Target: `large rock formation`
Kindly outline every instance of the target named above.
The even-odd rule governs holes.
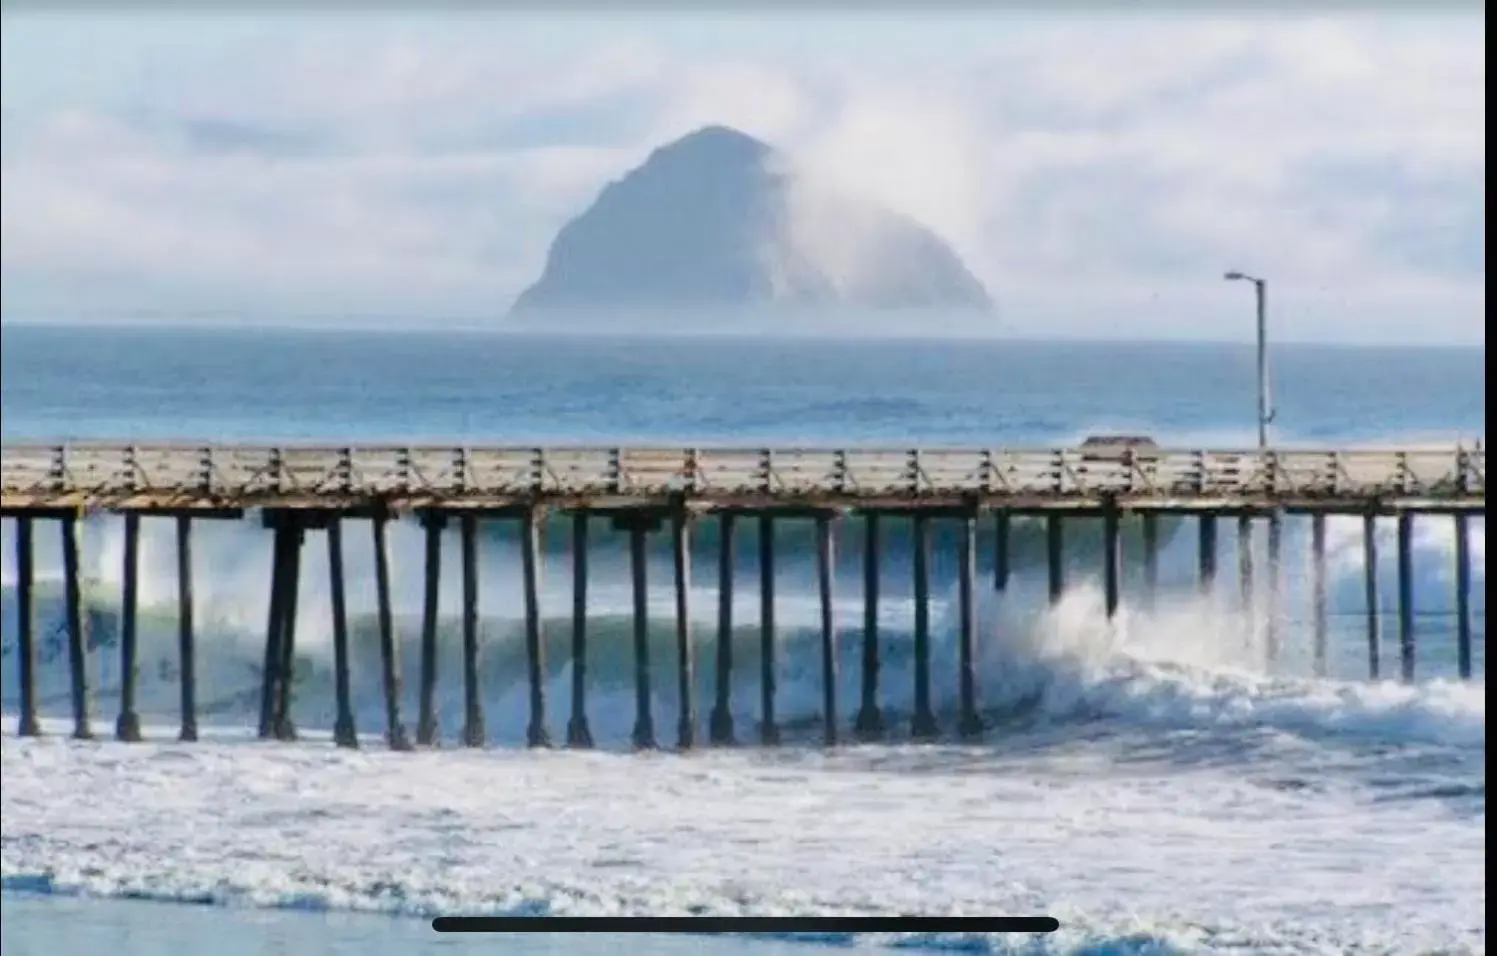
[[[530,318],[545,314],[714,309],[806,308],[990,310],[989,295],[952,250],[928,229],[904,216],[795,176],[772,147],[741,132],[713,125],[655,150],[642,165],[604,188],[590,208],[562,228],[552,244],[542,276],[516,299],[511,315]]]

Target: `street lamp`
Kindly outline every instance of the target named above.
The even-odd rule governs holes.
[[[1268,427],[1276,415],[1269,405],[1268,375],[1266,347],[1266,281],[1237,271],[1229,271],[1223,277],[1228,281],[1248,281],[1253,283],[1255,288],[1257,313],[1257,366],[1258,388],[1258,440],[1260,449],[1268,446]]]

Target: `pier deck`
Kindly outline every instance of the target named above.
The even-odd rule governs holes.
[[[158,511],[270,508],[510,509],[542,504],[565,508],[636,508],[673,502],[700,510],[783,507],[903,510],[934,506],[1021,510],[1060,510],[1103,506],[1157,510],[1275,509],[1331,512],[1484,511],[1485,450],[1459,447],[1405,450],[1163,450],[1100,452],[1084,448],[1037,450],[969,449],[646,448],[369,446],[340,447],[142,444],[6,445],[0,458],[0,507],[8,514],[34,510],[79,509]]]

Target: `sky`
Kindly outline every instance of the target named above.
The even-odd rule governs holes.
[[[554,233],[657,146],[710,122],[732,126],[776,144],[809,172],[921,221],[947,240],[988,288],[999,310],[985,332],[1026,337],[1250,340],[1254,332],[1251,288],[1221,278],[1236,269],[1268,279],[1272,336],[1290,341],[1484,344],[1485,20],[1480,6],[1291,14],[999,10],[758,12],[541,12],[442,7],[421,15],[382,9],[192,13],[143,8],[122,15],[83,5],[61,13],[7,6],[0,30],[0,314],[8,322],[145,318],[180,321],[501,325],[510,301],[539,274]]]

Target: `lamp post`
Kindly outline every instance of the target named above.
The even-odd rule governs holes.
[[[1224,278],[1229,281],[1248,281],[1253,283],[1256,296],[1258,403],[1258,441],[1260,450],[1266,451],[1268,446],[1268,427],[1274,416],[1269,404],[1266,344],[1266,281],[1237,271],[1226,272]],[[1281,528],[1281,512],[1274,508],[1268,515],[1268,602],[1264,640],[1264,651],[1267,662],[1271,667],[1278,655],[1278,617],[1279,603]],[[1248,517],[1239,518],[1239,536],[1248,531]]]
[[[1268,447],[1268,429],[1276,414],[1270,407],[1266,345],[1266,280],[1247,275],[1238,271],[1230,271],[1223,276],[1228,281],[1249,281],[1255,286],[1257,328],[1258,436],[1259,448]]]

